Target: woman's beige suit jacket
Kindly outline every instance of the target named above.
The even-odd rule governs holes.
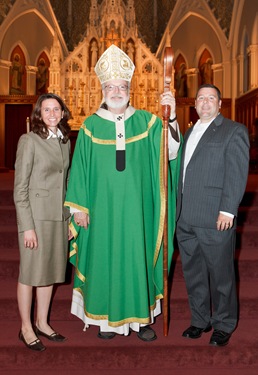
[[[63,204],[66,192],[70,153],[70,140],[64,145],[59,138],[43,139],[31,131],[30,133],[22,135],[19,141],[15,166],[14,199],[16,207],[18,228],[19,233],[31,229],[35,229],[34,220],[53,221],[62,221],[67,219],[70,215],[69,211]]]

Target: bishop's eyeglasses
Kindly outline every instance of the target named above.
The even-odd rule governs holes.
[[[119,89],[119,91],[126,91],[128,90],[128,86],[123,84],[119,85],[115,85],[109,84],[111,85],[106,85],[104,88],[105,90],[110,91],[110,92],[116,90],[114,89]]]

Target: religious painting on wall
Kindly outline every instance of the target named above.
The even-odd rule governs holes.
[[[206,49],[205,49],[202,54],[199,61],[199,85],[204,84],[213,84],[213,72],[212,68],[213,62],[212,57],[208,50]]]
[[[26,91],[26,79],[25,58],[24,54],[22,50],[19,46],[16,46],[13,51],[11,55],[11,61],[12,63],[10,69],[10,78],[9,91],[10,95],[25,95]]]
[[[37,68],[38,68],[36,76],[36,94],[39,95],[46,93],[49,85],[49,69],[50,63],[48,58],[45,52],[43,52],[39,57],[37,63]]]
[[[176,97],[187,97],[187,80],[186,67],[186,63],[184,57],[180,54],[177,58],[174,66],[175,68],[175,79],[174,86],[176,90]]]

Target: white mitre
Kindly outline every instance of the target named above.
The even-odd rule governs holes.
[[[130,82],[134,71],[135,67],[132,61],[127,54],[115,45],[111,45],[101,56],[95,66],[95,71],[101,83],[102,84],[110,80],[116,79],[120,79],[125,80]]]

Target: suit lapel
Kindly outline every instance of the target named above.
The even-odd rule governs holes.
[[[198,155],[198,153],[207,142],[211,141],[215,134],[219,126],[221,126],[221,125],[223,121],[223,116],[220,114],[219,114],[208,127],[206,131],[205,131],[196,147],[194,152],[191,158],[192,159],[194,158],[197,153]],[[189,134],[187,138],[188,139],[191,133],[189,131]],[[185,152],[185,147],[184,150]]]

